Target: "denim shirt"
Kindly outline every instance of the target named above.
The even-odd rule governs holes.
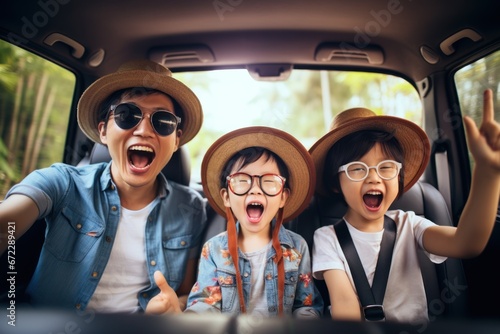
[[[13,187],[6,196],[14,194],[23,194],[33,199],[39,208],[39,218],[45,218],[47,224],[45,240],[37,267],[27,290],[32,304],[38,306],[84,310],[95,290],[108,261],[119,221],[121,208],[119,194],[111,178],[110,170],[111,162],[78,167],[57,163],[50,167],[32,172],[19,184]],[[138,294],[139,304],[144,310],[149,299],[159,293],[153,277],[154,271],[159,270],[164,274],[169,284],[176,291],[183,281],[188,260],[198,248],[201,234],[206,222],[205,202],[198,192],[179,184],[167,180],[161,173],[158,177],[160,184],[159,196],[147,220],[145,236],[147,272],[150,282],[150,286]]]
[[[197,280],[188,298],[186,312],[220,312],[233,315],[240,313],[240,307],[234,266],[229,254],[227,232],[223,232],[207,241],[202,248]],[[323,311],[323,301],[314,283],[311,273],[311,260],[307,244],[301,236],[280,226],[279,238],[283,253],[285,276],[285,286],[283,307],[285,315],[313,314],[319,317]],[[269,315],[278,316],[278,269],[273,259],[276,251],[271,247],[267,255],[265,274],[261,279],[265,280],[265,290]],[[248,308],[252,274],[250,262],[239,249],[239,267],[242,278],[244,296],[246,308]]]

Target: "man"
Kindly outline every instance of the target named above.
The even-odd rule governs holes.
[[[33,305],[79,310],[90,309],[99,312],[132,312],[145,309],[148,300],[159,292],[153,277],[154,271],[161,271],[179,296],[182,304],[194,282],[198,247],[206,218],[204,200],[196,191],[165,179],[161,171],[178,148],[192,139],[199,131],[203,118],[200,102],[191,90],[173,77],[167,68],[151,61],[139,61],[125,64],[116,72],[100,78],[83,93],[78,104],[78,123],[83,132],[94,142],[106,145],[112,158],[111,162],[78,167],[58,163],[48,168],[35,171],[10,190],[0,208],[0,232],[6,236],[8,222],[15,222],[17,239],[38,219],[45,219],[47,223],[46,235],[39,262],[27,291]],[[7,238],[0,241],[0,251],[7,249]]]

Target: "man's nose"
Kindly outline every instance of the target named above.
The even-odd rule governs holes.
[[[151,116],[150,114],[145,114],[136,127],[134,133],[136,135],[149,136],[154,135],[155,132],[150,120]]]

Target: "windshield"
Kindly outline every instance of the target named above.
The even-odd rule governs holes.
[[[192,180],[199,183],[201,162],[206,151],[211,144],[222,135],[238,128],[257,125],[274,127],[288,132],[296,137],[308,149],[323,135],[327,132],[333,117],[338,113],[348,108],[360,106],[370,108],[378,114],[390,115],[406,118],[421,126],[423,122],[422,107],[417,91],[410,83],[399,77],[384,74],[357,72],[305,70],[294,70],[286,81],[258,81],[252,78],[245,69],[181,73],[173,75],[192,89],[200,99],[204,113],[204,120],[202,128],[199,133],[187,146],[192,159]]]

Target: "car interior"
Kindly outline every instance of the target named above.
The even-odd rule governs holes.
[[[467,114],[480,123],[482,108],[482,92],[489,87],[494,91],[495,120],[500,120],[500,3],[492,1],[370,0],[350,1],[253,0],[191,0],[97,1],[38,0],[10,3],[0,13],[0,204],[8,189],[33,170],[61,162],[76,166],[111,161],[107,148],[88,139],[78,127],[76,116],[78,98],[88,86],[98,78],[114,71],[125,61],[147,58],[162,64],[197,94],[203,107],[204,123],[197,137],[177,151],[162,172],[167,179],[191,187],[204,196],[200,175],[201,161],[210,144],[227,132],[244,126],[261,125],[279,128],[295,136],[308,148],[327,131],[334,114],[353,106],[366,106],[380,114],[403,117],[420,125],[428,135],[431,145],[431,160],[421,179],[390,207],[410,211],[441,225],[456,226],[468,197],[473,166],[461,119]],[[278,333],[322,331],[401,333],[406,332],[497,333],[500,328],[500,309],[496,303],[500,296],[500,285],[494,274],[500,248],[500,210],[489,243],[480,256],[463,260],[449,258],[443,264],[433,264],[422,251],[419,257],[427,298],[430,322],[426,324],[404,324],[331,321],[328,314],[329,297],[324,281],[314,280],[325,301],[325,317],[315,321],[292,319],[257,319],[251,316],[225,317],[184,315],[159,317],[140,314],[95,314],[82,311],[33,309],[23,294],[37,263],[44,238],[45,220],[39,220],[16,242],[15,277],[16,326],[12,326],[4,316],[0,324],[1,332],[13,333],[20,329],[25,333],[84,331],[96,333],[114,331],[124,332],[221,333]],[[316,194],[308,206],[297,218],[285,223],[285,227],[303,236],[312,251],[314,230],[342,217],[347,207],[341,201]],[[0,301],[7,306],[12,302],[8,253],[0,257]],[[207,204],[208,220],[203,242],[226,230],[226,220]]]

